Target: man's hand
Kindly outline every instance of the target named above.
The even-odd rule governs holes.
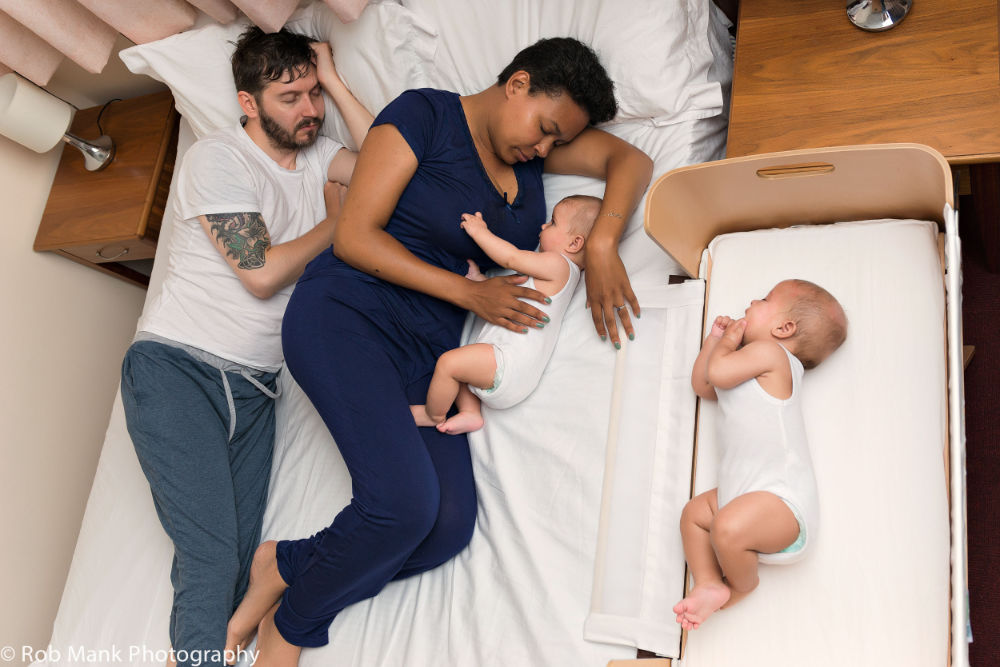
[[[337,182],[331,181],[327,181],[324,187],[324,196],[328,219],[335,220],[339,216],[347,191],[347,187]]]
[[[319,81],[325,88],[329,88],[329,82],[339,82],[340,78],[335,66],[332,55],[332,50],[329,43],[325,42],[312,42],[311,46],[316,56],[317,77]]]

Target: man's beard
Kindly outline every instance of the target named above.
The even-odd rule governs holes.
[[[324,120],[320,117],[305,118],[296,125],[294,131],[290,133],[280,125],[259,106],[259,117],[263,131],[276,148],[284,150],[297,150],[305,148],[315,143],[319,135],[319,128]],[[314,132],[308,139],[297,141],[295,136],[301,128],[312,124],[316,126]]]

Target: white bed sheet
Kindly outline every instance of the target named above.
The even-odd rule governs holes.
[[[480,510],[472,543],[456,559],[426,574],[391,584],[374,599],[347,608],[333,623],[328,647],[303,651],[301,665],[535,665],[604,664],[608,659],[634,656],[634,649],[585,641],[582,630],[590,599],[614,356],[611,346],[598,340],[580,290],[574,297],[554,357],[536,392],[524,403],[501,414],[486,412],[487,426],[471,438]],[[116,401],[73,561],[51,639],[53,664],[66,664],[74,646],[94,650],[119,648],[125,665],[162,665],[168,642],[170,544],[159,525],[147,488],[127,434],[119,396]],[[336,448],[310,403],[287,374],[281,374],[284,393],[278,404],[278,434],[264,537],[299,537],[325,526],[349,498],[350,481]],[[647,151],[655,159],[655,177],[675,167],[720,158],[724,149],[726,118],[714,117],[657,127],[641,122],[613,124],[609,129]],[[680,268],[642,233],[642,208],[630,220],[620,251],[637,290],[662,284]],[[604,185],[585,178],[545,177],[549,208],[565,194],[582,192],[600,195]],[[732,63],[720,14],[715,12],[711,45],[716,55],[711,74],[726,86]],[[154,297],[162,280],[165,261],[155,263],[148,298]],[[178,161],[195,136],[183,118]],[[172,221],[165,218],[158,255],[168,246]]]

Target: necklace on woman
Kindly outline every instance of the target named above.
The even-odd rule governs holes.
[[[502,194],[505,203],[509,205],[508,195],[506,191],[498,182],[494,177],[485,163],[482,163],[485,171],[490,180],[497,191],[497,192]]]
[[[502,187],[487,166],[480,152],[479,156],[482,167],[496,191],[502,195],[504,202],[504,208],[511,216],[515,223],[520,224],[520,220],[516,210],[512,206],[511,201],[505,188]],[[516,181],[516,171],[514,175]]]
[[[472,134],[475,145],[480,162],[488,178],[498,193],[502,195],[505,203],[509,208],[510,202],[507,191],[499,182],[487,165],[487,160],[484,159],[484,154],[489,155],[500,161],[493,152],[485,149],[485,144],[476,138],[475,134]]]

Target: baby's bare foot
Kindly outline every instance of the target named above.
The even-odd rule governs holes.
[[[695,630],[713,613],[722,607],[730,599],[731,591],[723,582],[713,582],[705,584],[697,585],[689,591],[688,595],[673,607],[673,611],[677,614],[676,621],[686,630]]]
[[[443,433],[450,434],[459,434],[472,432],[481,429],[484,423],[482,416],[477,412],[458,412],[453,416],[441,423],[436,425],[437,430]]]

